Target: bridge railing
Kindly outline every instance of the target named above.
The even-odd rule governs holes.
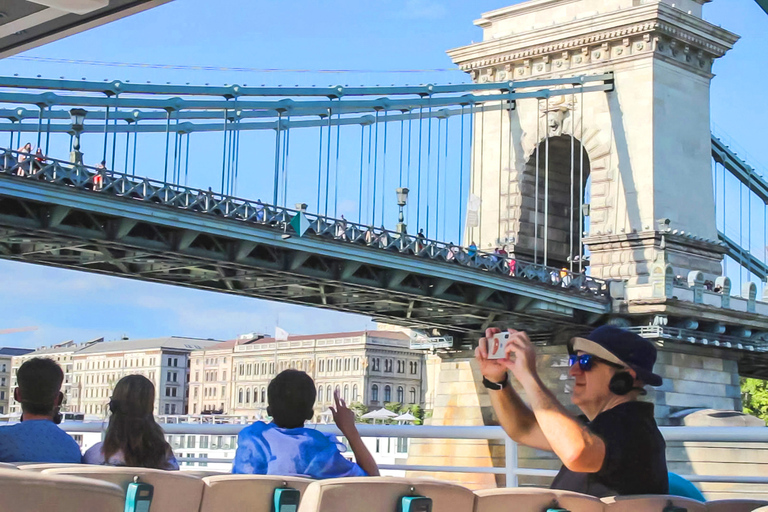
[[[453,439],[470,439],[503,442],[505,446],[504,467],[492,467],[398,464],[381,464],[379,469],[409,471],[499,474],[506,475],[507,487],[516,487],[520,476],[554,477],[558,471],[520,467],[518,463],[517,444],[508,437],[500,426],[425,426],[403,425],[379,425],[357,424],[358,429],[363,438]],[[762,427],[661,427],[662,434],[667,442],[724,443],[768,443],[768,428]],[[160,423],[166,434],[173,435],[236,435],[249,424]],[[750,484],[768,484],[768,475],[745,476],[727,475],[695,475],[683,475],[689,481]],[[69,433],[101,433],[107,424],[99,422],[65,422],[60,426]],[[179,457],[179,462],[231,463],[234,458],[211,458]],[[332,424],[319,424],[310,426],[322,432],[340,436],[341,432]]]
[[[392,231],[382,227],[369,226],[329,217],[300,210],[281,207],[226,195],[209,190],[203,190],[113,171],[0,148],[0,174],[69,186],[86,191],[154,203],[160,205],[256,224],[283,232],[283,236],[303,235],[307,233],[345,243],[351,243],[425,258],[535,282],[541,284],[607,298],[608,288],[605,281],[564,269],[513,259],[502,253],[489,253],[473,247],[465,247],[426,238],[421,233],[414,235]]]

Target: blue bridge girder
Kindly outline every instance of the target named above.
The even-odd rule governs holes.
[[[178,285],[362,314],[387,322],[454,335],[458,339],[472,338],[493,322],[542,332],[560,326],[593,324],[611,309],[606,283],[584,275],[503,258],[431,240],[204,191],[53,160],[17,162],[17,153],[6,149],[0,161],[0,258]]]

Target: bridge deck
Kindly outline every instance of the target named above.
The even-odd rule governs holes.
[[[493,321],[538,330],[550,330],[557,325],[593,323],[610,308],[605,282],[540,265],[509,261],[496,255],[477,253],[439,242],[281,208],[116,173],[99,174],[97,170],[51,160],[25,172],[9,151],[0,168],[0,257],[15,260],[230,293],[361,314],[389,322],[425,329],[435,329],[461,337],[474,336]]]

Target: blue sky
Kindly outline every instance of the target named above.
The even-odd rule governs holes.
[[[444,51],[480,40],[482,32],[471,23],[484,12],[511,4],[510,0],[381,0],[377,2],[334,0],[315,2],[304,0],[218,0],[177,0],[157,8],[22,54],[26,57],[173,65],[293,69],[309,71],[270,73],[160,69],[129,66],[103,66],[35,61],[13,58],[0,61],[0,73],[34,76],[186,83],[295,85],[369,85],[465,82],[465,75],[454,70]],[[5,292],[0,297],[0,330],[34,325],[35,331],[0,335],[0,346],[38,346],[72,339],[80,341],[102,336],[111,340],[125,334],[133,338],[172,335],[225,339],[250,331],[272,332],[277,322],[292,334],[363,328],[372,326],[368,318],[212,293],[16,263],[0,260],[0,281]],[[768,66],[768,17],[753,0],[717,0],[705,6],[705,18],[743,36],[732,52],[716,62],[712,91],[712,119],[717,131],[738,142],[740,154],[748,153],[753,165],[768,161],[768,147],[765,143],[765,119],[768,114],[768,99],[764,92]],[[340,73],[320,72],[339,69],[367,71]],[[442,70],[446,71],[394,72],[398,70]]]

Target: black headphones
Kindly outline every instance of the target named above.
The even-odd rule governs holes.
[[[609,389],[613,394],[621,396],[626,395],[634,389],[634,379],[628,371],[620,371],[613,375],[609,383]]]
[[[625,395],[634,390],[639,390],[644,395],[648,392],[643,388],[634,386],[634,378],[627,370],[622,370],[613,375],[609,383],[609,390],[614,394],[620,396]]]

